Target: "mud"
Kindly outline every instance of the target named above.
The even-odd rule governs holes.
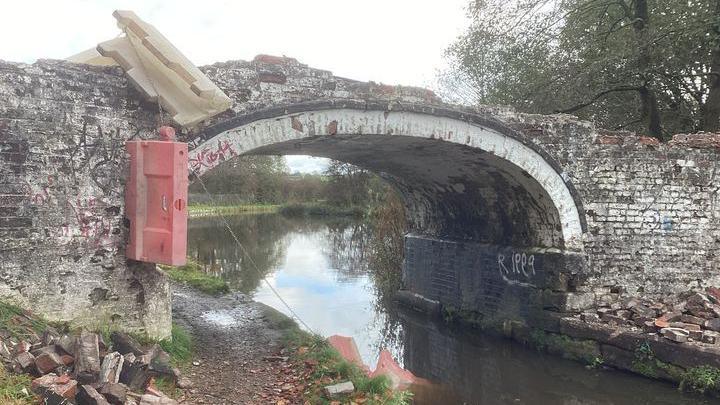
[[[185,372],[194,385],[184,391],[178,402],[185,404],[256,404],[279,403],[288,404],[301,403],[302,382],[299,375],[288,362],[282,359],[282,338],[289,328],[295,327],[289,319],[268,306],[254,301],[243,293],[235,292],[219,297],[210,296],[181,285],[173,284],[172,300],[174,322],[187,330],[193,338],[195,353],[193,363]]]

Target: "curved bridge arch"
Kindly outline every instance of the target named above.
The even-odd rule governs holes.
[[[547,154],[498,121],[487,117],[466,112],[422,105],[399,106],[381,102],[344,102],[325,101],[274,108],[236,117],[211,127],[190,142],[190,169],[200,176],[225,161],[242,154],[299,154],[327,157],[355,164],[379,173],[402,193],[412,217],[413,231],[444,238],[466,239],[508,246],[533,247],[550,247],[581,251],[584,222],[580,214],[582,206],[572,186],[565,182],[558,167]]]

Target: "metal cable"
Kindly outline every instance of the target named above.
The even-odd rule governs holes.
[[[309,331],[314,334],[316,333],[292,308],[280,294],[271,284],[267,279],[267,276],[263,275],[259,268],[243,245],[239,240],[226,218],[220,211],[216,209],[217,205],[215,199],[209,191],[199,175],[191,168],[190,169],[192,173],[200,183],[204,191],[211,201],[211,209],[215,211],[216,216],[220,217],[232,237],[242,252],[248,259],[250,263],[259,276],[260,275],[265,284],[278,299],[287,309],[293,317],[305,327]]]

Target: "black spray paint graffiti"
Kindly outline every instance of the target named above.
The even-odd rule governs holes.
[[[77,141],[72,136],[66,141],[70,146],[57,152],[69,155],[67,170],[72,177],[76,178],[78,174],[89,168],[88,173],[94,184],[102,190],[105,195],[121,191],[117,172],[123,170],[122,164],[125,151],[124,141],[121,137],[119,128],[115,129],[114,134],[104,132],[98,124],[96,136],[88,136],[88,124],[84,122],[82,131]]]

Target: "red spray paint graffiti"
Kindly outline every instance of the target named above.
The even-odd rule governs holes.
[[[230,158],[238,155],[233,149],[229,141],[225,140],[225,141],[218,142],[218,147],[214,149],[210,148],[205,148],[196,154],[194,158],[189,158],[189,163],[192,170],[197,170],[201,168],[212,168],[216,166],[221,162]]]

